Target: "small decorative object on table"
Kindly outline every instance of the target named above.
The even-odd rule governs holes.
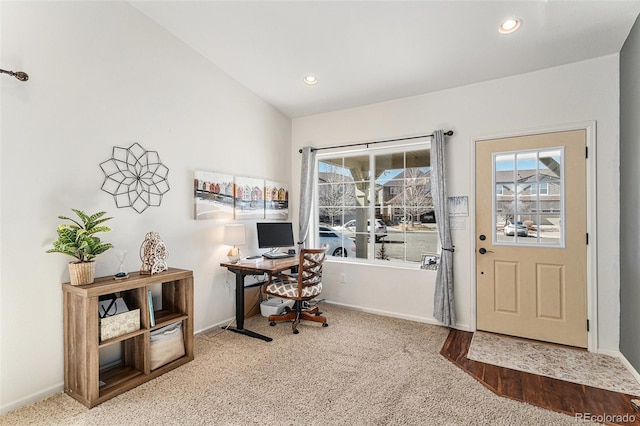
[[[426,253],[422,255],[421,268],[421,269],[432,270],[437,270],[440,262],[440,256],[434,253]]]
[[[145,239],[141,247],[140,252],[142,263],[140,271],[141,274],[155,274],[167,270],[168,266],[166,261],[168,257],[168,251],[158,232],[153,232],[153,231],[146,234]]]
[[[129,276],[124,267],[124,262],[126,258],[128,252],[125,250],[116,250],[115,249],[114,254],[119,263],[119,267],[118,272],[114,275],[114,279],[119,280],[128,278]]]
[[[69,264],[70,281],[72,285],[82,285],[94,283],[95,275],[95,265],[94,258],[98,255],[113,247],[111,243],[104,243],[93,234],[100,232],[106,232],[112,230],[108,227],[101,224],[112,218],[104,218],[105,211],[89,215],[80,210],[72,209],[80,219],[80,221],[64,216],[58,216],[58,218],[72,222],[72,224],[60,224],[57,229],[58,239],[53,243],[53,247],[45,252],[50,253],[62,253],[73,257],[78,260]]]

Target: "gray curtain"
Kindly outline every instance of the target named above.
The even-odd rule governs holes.
[[[299,214],[299,235],[298,248],[304,248],[308,236],[311,213],[314,183],[316,158],[315,152],[310,146],[302,148],[300,197]]]
[[[448,327],[455,324],[453,265],[453,257],[454,247],[452,242],[448,209],[445,173],[445,146],[443,130],[436,130],[433,135],[431,146],[431,187],[437,225],[442,248],[440,255],[440,263],[437,272],[434,300],[434,317]]]

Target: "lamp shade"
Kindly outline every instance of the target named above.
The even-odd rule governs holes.
[[[223,239],[223,244],[231,246],[241,245],[245,244],[245,224],[229,224],[225,225]]]

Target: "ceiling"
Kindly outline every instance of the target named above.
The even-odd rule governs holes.
[[[143,0],[129,2],[135,7],[266,101],[288,116],[293,118],[401,98],[533,71],[619,52],[640,11],[640,0],[571,1],[567,0],[525,1],[302,1],[213,1]],[[509,35],[499,34],[498,25],[510,16],[520,18],[523,23],[518,31]],[[315,86],[305,85],[302,77],[311,73],[319,80]]]

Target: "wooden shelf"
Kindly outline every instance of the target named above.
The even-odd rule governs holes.
[[[151,327],[151,331],[176,322],[188,318],[188,316],[169,312],[163,310],[161,311],[155,311],[156,319],[156,325],[153,327]]]
[[[125,280],[115,280],[111,277],[97,278],[93,284],[82,286],[73,286],[68,283],[62,285],[64,300],[64,340],[65,392],[90,408],[194,359],[193,328],[193,273],[187,270],[170,268],[164,272],[152,275],[133,273]],[[99,341],[98,305],[100,296],[110,295],[116,293],[123,298],[130,310],[140,309],[140,329],[102,342]],[[150,332],[158,328],[181,321],[185,355],[152,371],[150,367]],[[100,350],[113,347],[120,345],[120,361],[114,366],[100,370]],[[157,323],[151,328],[147,292],[151,290],[159,293],[161,310],[153,311]]]
[[[104,385],[99,385],[99,390],[101,395],[111,393],[114,389],[118,389],[123,384],[132,379],[140,376],[144,376],[143,372],[129,366],[119,365],[100,372],[100,381],[104,383]]]
[[[121,342],[134,337],[140,335],[147,333],[147,330],[143,329],[140,329],[133,332],[122,335],[111,339],[100,342],[98,346],[99,348],[106,347],[115,343]]]

